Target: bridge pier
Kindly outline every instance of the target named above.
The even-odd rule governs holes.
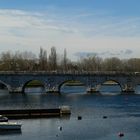
[[[58,88],[56,87],[52,87],[50,88],[45,92],[48,93],[60,94],[60,92]]]
[[[125,85],[122,91],[122,94],[130,94],[130,93],[134,94],[135,92],[134,87],[132,85],[126,84]]]
[[[87,93],[95,94],[99,95],[100,91],[99,92],[100,85],[96,84],[98,85],[91,85],[91,86],[87,88]]]
[[[126,91],[126,89],[122,91],[122,94],[132,94],[130,93],[134,94],[136,92],[133,90],[129,90],[127,89]]]
[[[60,91],[56,90],[49,90],[45,93],[49,93],[60,94]]]
[[[99,95],[99,91],[97,87],[90,87],[87,89],[87,93],[98,95]]]
[[[8,89],[9,91],[9,93],[22,93],[22,88],[20,87],[13,87]]]

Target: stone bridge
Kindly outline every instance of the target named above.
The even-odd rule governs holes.
[[[51,92],[53,92],[60,93],[60,89],[63,84],[69,81],[78,81],[82,83],[87,87],[87,91],[90,92],[98,92],[99,90],[100,85],[107,81],[113,81],[119,84],[121,89],[122,93],[126,93],[135,92],[135,88],[139,83],[140,85],[140,73],[133,73],[113,72],[99,72],[87,73],[89,72],[84,73],[80,73],[76,72],[72,73],[59,73],[53,72],[55,73],[41,72],[0,72],[0,83],[4,84],[8,89],[9,92],[12,93],[18,92],[19,93],[24,93],[24,89],[27,84],[31,81],[36,80],[40,81],[44,86],[46,91]]]

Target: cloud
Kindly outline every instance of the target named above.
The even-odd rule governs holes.
[[[110,16],[110,14],[105,11],[94,11],[89,12],[84,11],[80,11],[81,13],[71,15],[69,18],[69,16],[65,17],[65,21],[67,19],[68,22],[73,24],[78,30],[79,32],[87,37],[93,37],[97,36],[102,37],[139,37],[140,35],[140,17],[134,17],[114,16]]]
[[[20,30],[23,32],[27,31],[24,29],[28,29],[28,31],[33,30],[53,30],[63,32],[74,32],[76,31],[72,28],[69,28],[65,26],[62,24],[61,25],[56,21],[52,19],[49,19],[49,16],[41,14],[42,13],[37,13],[27,12],[20,10],[0,10],[0,28],[2,28],[8,31],[8,29],[11,34],[14,29],[15,31],[19,29]]]
[[[98,52],[81,52],[83,51],[75,53],[74,55],[79,58],[84,58],[89,57],[92,56],[90,57],[98,56],[104,58],[105,57],[109,57],[107,56],[112,57],[119,57],[123,55],[124,56],[125,54],[125,56],[133,54],[133,51],[128,49],[119,51],[110,52],[112,51]]]
[[[61,53],[64,48],[66,48],[68,53],[69,57],[74,58],[78,56],[97,55],[104,57],[114,56],[127,57],[131,57],[135,56],[139,57],[140,35],[140,18],[138,17],[123,18],[117,17],[111,17],[107,15],[100,14],[101,16],[96,12],[94,13],[87,12],[85,11],[80,14],[78,13],[69,15],[57,13],[50,13],[50,11],[45,12],[32,12],[22,10],[6,9],[0,9],[0,46],[1,50],[8,50],[10,49],[15,50],[19,49],[20,50],[27,50],[31,51],[38,52],[40,46],[44,46],[48,51],[52,45],[57,47],[57,51]],[[124,50],[121,52],[122,48]]]
[[[133,53],[133,51],[128,49],[127,50],[126,49],[124,53],[127,55],[129,55]]]
[[[46,12],[47,14],[42,13],[44,12],[28,12],[21,10],[3,9],[5,10],[0,10],[0,28],[5,28],[3,29],[10,28],[16,28],[23,29],[23,33],[25,28],[28,29],[48,30],[52,30],[60,32],[84,35],[86,37],[93,37],[97,36],[104,37],[131,37],[140,36],[140,18],[138,17],[131,17],[127,18],[113,17],[107,15],[100,14],[96,12],[95,13],[91,12],[83,12],[79,13],[66,16],[57,14],[52,14],[48,12]]]
[[[97,53],[91,52],[78,52],[74,54],[76,55],[74,56],[82,58],[93,56],[99,55]]]

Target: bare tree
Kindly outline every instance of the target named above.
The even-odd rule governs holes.
[[[101,59],[103,58],[94,55],[92,56],[88,56],[81,58],[77,61],[71,61],[71,60],[67,58],[67,53],[65,48],[64,51],[63,55],[57,54],[56,49],[55,47],[52,47],[49,56],[49,58],[47,58],[47,51],[41,47],[40,48],[39,56],[37,59],[36,55],[31,52],[26,52],[28,51],[23,52],[17,51],[15,53],[9,52],[11,51],[4,52],[0,54],[0,71],[30,71],[43,70],[57,71],[62,70],[66,72],[83,72],[88,71],[86,72],[99,71],[115,71],[134,72],[140,72],[140,60],[139,58],[121,59],[120,59],[116,57]]]
[[[51,47],[51,52],[49,56],[49,62],[50,70],[54,70],[53,71],[57,70],[57,56],[56,49],[53,45],[53,47]]]
[[[14,68],[13,65],[13,59],[12,61],[13,56],[11,52],[9,51],[1,53],[1,61],[0,68],[3,72],[3,70],[8,71],[13,69]]]
[[[40,70],[47,70],[48,63],[47,60],[47,51],[45,50],[41,47],[40,47],[39,60]],[[36,63],[36,65],[37,65],[37,64]]]
[[[63,60],[64,66],[64,71],[68,70],[67,69],[67,53],[65,48],[64,51],[64,56]]]
[[[105,71],[122,71],[123,69],[122,61],[118,58],[114,57],[110,58],[108,58],[104,59],[104,60],[102,64],[102,69]]]

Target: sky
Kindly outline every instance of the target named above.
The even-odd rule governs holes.
[[[140,48],[140,10],[139,6],[140,4],[140,0],[0,0],[0,52],[7,51],[31,51],[36,54],[40,53],[39,52],[39,48],[41,47],[45,49],[49,52],[51,47],[55,46],[59,54],[63,54],[65,47],[69,58],[74,60],[85,56],[94,55],[99,56],[104,58],[109,57],[130,58],[139,58]]]

